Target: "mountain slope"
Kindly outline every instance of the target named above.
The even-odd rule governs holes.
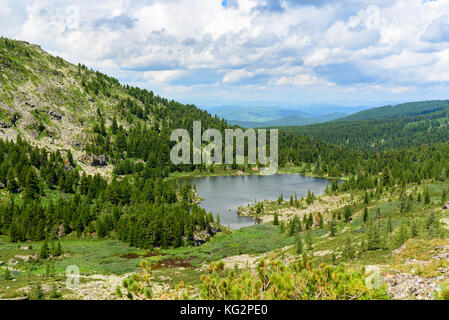
[[[412,102],[401,104],[394,106],[387,106],[379,107],[363,111],[353,114],[341,119],[342,120],[371,120],[390,119],[403,118],[424,115],[429,114],[446,109],[449,109],[449,100],[435,100],[433,101],[428,101]]]
[[[112,236],[133,246],[148,248],[155,246],[172,247],[202,243],[217,231],[213,216],[196,205],[196,194],[189,185],[179,186],[172,180],[163,180],[172,172],[187,168],[173,165],[168,160],[171,148],[170,134],[173,128],[191,128],[193,120],[201,120],[205,126],[221,129],[228,127],[227,123],[193,106],[166,100],[146,90],[121,85],[117,80],[100,73],[91,71],[81,65],[76,66],[44,52],[36,45],[0,38],[0,235],[7,235],[12,242],[51,240],[70,235],[76,238],[90,237],[101,238]],[[51,254],[44,246],[39,259],[47,259]]]
[[[93,169],[92,164],[99,162],[94,157],[101,156],[103,160],[110,158],[123,159],[118,153],[123,152],[131,155],[138,148],[144,152],[132,155],[145,161],[151,151],[162,152],[158,139],[164,145],[169,144],[170,128],[191,128],[193,119],[202,121],[205,126],[221,129],[227,127],[226,122],[214,117],[192,105],[185,105],[156,96],[153,92],[122,85],[115,79],[98,72],[94,72],[81,65],[75,66],[58,57],[54,57],[45,52],[38,46],[23,42],[0,38],[0,132],[0,138],[15,140],[19,135],[41,148],[46,148],[54,151],[59,149],[63,152],[70,150],[83,169],[89,173],[98,172],[105,174],[111,173],[112,167],[108,161],[100,161],[103,166]],[[139,132],[139,135],[152,135],[151,142],[144,146],[130,148],[130,143],[136,145],[137,133],[132,129],[143,128],[150,133]],[[118,151],[113,147],[124,137],[126,141],[124,149]]]
[[[323,140],[330,143],[346,146],[362,150],[379,150],[395,148],[407,148],[434,143],[445,142],[449,140],[449,108],[445,108],[449,101],[431,101],[405,104],[398,107],[383,107],[361,112],[352,116],[320,124],[298,127],[283,127],[282,131],[298,135],[309,136]]]
[[[247,128],[265,128],[269,127],[290,126],[296,126],[327,122],[328,121],[334,120],[345,116],[347,114],[339,113],[334,113],[330,114],[317,117],[311,117],[291,116],[280,118],[280,119],[261,122],[242,121],[236,120],[228,120],[228,123],[239,126]]]

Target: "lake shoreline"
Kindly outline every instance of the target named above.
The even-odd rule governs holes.
[[[206,172],[208,173],[196,172],[183,172],[171,174],[166,180],[172,180],[187,179],[196,178],[217,177],[240,176],[261,176],[260,171],[249,172],[238,170],[231,170],[221,171],[217,173]],[[297,174],[302,176],[332,180],[348,180],[350,176],[345,176],[337,177],[318,175],[310,173],[305,173],[299,172],[301,168],[299,167],[282,167],[284,168],[279,168],[276,174],[280,175],[289,174]]]
[[[202,200],[199,205],[207,211],[220,216],[220,224],[235,230],[245,227],[253,226],[265,221],[259,217],[239,214],[240,208],[251,206],[260,201],[275,201],[281,193],[286,197],[297,194],[299,198],[304,197],[310,190],[317,195],[324,194],[329,185],[331,180],[326,178],[305,176],[298,173],[277,173],[279,174],[268,176],[257,175],[223,176],[187,177],[177,180],[181,183],[190,183],[195,186],[199,196]]]

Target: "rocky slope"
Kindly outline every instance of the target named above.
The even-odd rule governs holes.
[[[117,80],[101,73],[92,71],[81,65],[75,65],[47,53],[38,46],[25,42],[0,38],[0,139],[16,139],[18,135],[35,145],[52,150],[59,149],[63,156],[67,150],[71,151],[75,160],[88,173],[98,172],[106,176],[112,169],[107,158],[99,154],[94,156],[85,150],[86,145],[94,143],[99,130],[94,130],[99,123],[98,118],[104,119],[104,128],[110,128],[115,117],[118,125],[128,129],[139,126],[145,126],[159,130],[173,126],[188,127],[187,120],[190,118],[212,123],[212,127],[225,127],[226,123],[191,105],[184,105],[156,96],[153,92],[119,84]],[[109,137],[112,143],[115,137]]]

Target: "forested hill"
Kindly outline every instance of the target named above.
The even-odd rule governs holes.
[[[204,127],[223,129],[228,126],[226,122],[192,105],[186,105],[165,99],[147,90],[120,84],[118,80],[80,65],[74,65],[43,51],[40,47],[23,42],[0,38],[0,138],[14,139],[19,135],[35,145],[47,148],[53,151],[59,150],[64,154],[70,149],[74,158],[83,169],[93,173],[92,166],[96,166],[95,171],[104,174],[109,173],[113,168],[109,164],[131,157],[146,161],[150,159],[154,168],[160,168],[167,163],[169,152],[169,137],[173,128],[184,128],[191,129],[193,120],[202,121]]]
[[[449,101],[430,101],[424,102],[409,103],[393,107],[389,106],[363,111],[349,117],[325,123],[299,127],[289,127],[281,128],[282,131],[302,136],[308,136],[320,139],[330,143],[346,146],[354,149],[371,151],[398,148],[408,148],[435,143],[445,142],[449,140]]]
[[[446,109],[449,111],[449,100],[436,100],[432,101],[427,101],[413,102],[405,103],[394,106],[384,106],[362,111],[346,117],[338,119],[342,121],[351,120],[374,120],[389,119],[404,118],[416,116],[427,115],[439,111]]]
[[[186,166],[173,167],[168,158],[171,150],[170,133],[175,128],[191,129],[193,120],[199,120],[206,126],[222,130],[228,127],[227,123],[191,105],[185,105],[159,97],[150,91],[120,84],[118,80],[80,65],[76,66],[46,53],[37,46],[0,37],[0,234],[7,234],[14,241],[53,239],[69,235],[102,238],[111,235],[132,245],[147,248],[154,246],[178,246],[202,241],[217,231],[213,217],[195,204],[194,193],[190,185],[180,187],[172,181],[163,180],[173,170],[189,170]]]
[[[121,84],[115,79],[101,73],[89,70],[83,65],[74,65],[46,53],[37,46],[0,37],[0,234],[6,234],[14,241],[53,239],[66,236],[102,238],[112,236],[135,246],[146,248],[154,246],[172,247],[203,242],[220,229],[212,215],[196,205],[195,193],[188,184],[180,188],[174,181],[165,179],[174,171],[213,170],[204,166],[183,165],[175,166],[168,160],[173,143],[169,138],[173,128],[192,129],[193,121],[201,121],[204,128],[216,128],[222,131],[230,126],[224,121],[194,107],[167,100],[149,91]],[[305,170],[313,169],[322,173],[341,174],[341,171],[355,171],[356,160],[348,165],[342,161],[354,154],[344,148],[323,143],[307,137],[293,138],[280,134],[280,165],[290,162],[297,164],[307,163]],[[240,170],[251,170],[251,166],[241,166]]]

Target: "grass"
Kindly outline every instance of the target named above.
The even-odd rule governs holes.
[[[55,270],[56,274],[64,274],[68,266],[75,265],[79,267],[81,274],[89,275],[92,274],[105,274],[103,275],[115,274],[120,275],[126,273],[137,271],[140,258],[130,259],[120,257],[139,251],[117,240],[62,240],[60,241],[64,255],[64,258],[55,259]],[[24,270],[31,265],[33,274],[39,274],[44,273],[45,266],[45,262],[33,262],[35,263],[24,262],[20,259],[15,258],[16,255],[27,256],[31,256],[38,255],[43,242],[9,243],[7,237],[1,235],[0,240],[0,260],[6,264],[8,260],[14,259],[20,262],[15,268]],[[32,249],[24,250],[20,248],[32,246]]]
[[[145,258],[149,252],[135,248],[116,240],[90,240],[86,239],[72,240],[66,239],[60,241],[64,255],[60,258],[54,259],[54,282],[61,281],[67,267],[73,265],[79,267],[81,275],[92,275],[96,274],[109,275],[122,275],[140,270],[139,263],[144,258],[155,264],[169,259],[184,260],[191,264],[191,268],[165,267],[153,271],[154,282],[167,283],[171,286],[177,285],[181,281],[192,285],[197,284],[203,271],[198,268],[204,263],[216,261],[229,256],[244,254],[261,254],[293,244],[294,238],[281,234],[278,227],[268,224],[264,224],[245,228],[237,231],[227,231],[219,233],[206,244],[200,247],[184,247],[169,249],[157,249],[151,257]],[[13,268],[20,271],[14,273],[14,281],[0,280],[0,296],[12,297],[15,290],[23,287],[30,283],[43,283],[45,279],[41,275],[45,274],[46,261],[24,262],[16,256],[32,256],[38,255],[43,242],[10,243],[7,236],[0,236],[0,261],[7,263],[11,258],[20,262]],[[0,268],[0,273],[2,278],[4,270]],[[51,283],[52,279],[47,279],[47,283]]]
[[[294,243],[294,237],[288,237],[284,234],[280,232],[279,227],[268,224],[261,224],[230,232],[223,232],[216,235],[207,243],[199,247],[182,247],[173,249],[159,250],[159,255],[147,259],[153,263],[171,258],[176,259],[188,259],[193,267],[200,267],[203,263],[207,263],[219,260],[226,257],[244,254],[253,255],[261,254],[290,245]]]
[[[71,265],[78,266],[82,274],[122,275],[138,271],[140,260],[147,259],[153,264],[164,264],[164,267],[153,270],[154,282],[170,284],[171,288],[183,280],[185,284],[196,285],[204,271],[200,268],[205,264],[231,256],[242,255],[259,255],[270,252],[282,255],[287,254],[295,259],[299,258],[292,246],[295,242],[295,237],[290,237],[280,231],[280,227],[269,224],[260,224],[235,231],[225,230],[211,238],[209,242],[199,247],[185,247],[166,249],[156,249],[151,256],[147,251],[131,247],[119,241],[111,239],[98,240],[90,239],[64,239],[60,241],[65,256],[54,260],[55,274],[54,281],[62,281],[66,268]],[[366,239],[366,226],[362,218],[364,205],[362,201],[364,192],[354,193],[355,204],[352,205],[353,219],[350,223],[337,221],[335,237],[330,237],[327,227],[328,220],[325,221],[325,229],[315,228],[311,233],[313,246],[312,253],[322,253],[312,258],[319,262],[332,263],[332,252],[336,255],[337,262],[342,262],[354,267],[365,265],[388,265],[397,270],[431,278],[441,275],[441,268],[448,268],[449,262],[430,259],[437,254],[437,247],[449,244],[448,240],[428,239],[427,230],[421,229],[419,239],[408,240],[406,248],[402,253],[393,256],[392,251],[401,245],[395,242],[395,237],[401,224],[417,220],[423,229],[430,212],[434,211],[437,218],[446,217],[447,213],[439,209],[442,191],[447,188],[447,184],[436,182],[427,182],[417,190],[421,192],[426,188],[430,189],[432,203],[427,205],[415,199],[409,212],[400,212],[399,190],[389,192],[378,199],[373,197],[368,205],[370,217],[375,217],[378,207],[380,211],[380,220],[383,227],[387,218],[391,217],[394,231],[390,243],[382,249],[374,250],[361,250],[361,242]],[[45,274],[45,262],[25,262],[21,261],[12,271],[15,281],[2,279],[4,268],[0,267],[0,296],[13,296],[14,291],[31,283],[44,282],[51,283],[51,279],[46,280],[39,275]],[[37,255],[43,242],[29,242],[14,244],[9,242],[7,236],[0,236],[0,261],[6,262],[12,259],[20,261],[15,255]],[[348,236],[354,248],[355,258],[349,258],[341,256]],[[420,266],[403,264],[408,258],[431,262]],[[267,206],[272,210],[288,207],[286,203],[279,205],[274,201]],[[183,267],[175,263],[167,267],[167,261],[182,262]],[[325,219],[329,219],[332,212],[325,212]],[[306,239],[306,231],[300,234]]]

